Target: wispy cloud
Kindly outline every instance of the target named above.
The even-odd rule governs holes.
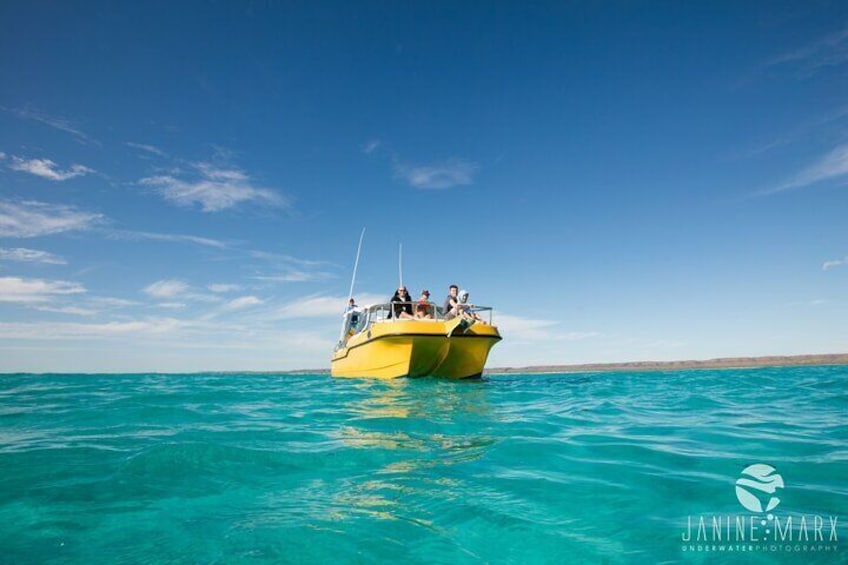
[[[235,299],[225,304],[222,308],[225,311],[231,311],[240,310],[260,305],[264,303],[264,301],[254,296],[244,296]]]
[[[451,159],[441,163],[416,166],[417,165],[398,164],[394,167],[396,176],[403,179],[413,187],[421,189],[445,189],[457,186],[472,184],[474,176],[479,168],[478,164],[460,159]]]
[[[848,27],[839,31],[831,33],[805,46],[783,54],[766,63],[768,67],[782,65],[793,64],[799,67],[802,78],[806,78],[826,68],[838,66],[848,62]]]
[[[773,188],[758,192],[759,195],[766,195],[809,186],[824,181],[830,180],[848,175],[848,144],[844,144],[837,147],[814,164],[801,171],[788,181]]]
[[[367,142],[361,148],[364,154],[371,154],[375,151],[381,146],[381,142],[376,139],[372,139]]]
[[[34,201],[23,201],[17,202],[0,200],[0,236],[25,238],[41,236],[70,231],[87,230],[104,221],[104,216],[96,213],[85,212],[71,206],[60,205]]]
[[[142,292],[153,298],[166,301],[157,306],[168,308],[181,308],[186,306],[183,301],[204,302],[220,302],[221,298],[215,295],[201,292],[191,286],[183,281],[175,279],[165,279],[154,282],[143,288]]]
[[[177,310],[184,309],[187,307],[187,303],[178,302],[164,302],[159,304],[158,302],[157,307],[166,309],[170,309]]]
[[[270,272],[260,272],[251,277],[255,280],[286,283],[295,282],[310,282],[327,280],[336,278],[336,274],[331,271],[333,265],[326,261],[302,259],[288,255],[253,250],[248,253],[253,258],[266,261],[270,264]]]
[[[12,157],[12,162],[8,168],[18,171],[25,172],[54,181],[63,181],[95,172],[94,170],[79,164],[75,164],[66,170],[60,170],[55,162],[49,159],[31,159],[27,160],[16,157]]]
[[[81,316],[93,316],[98,313],[96,310],[88,309],[72,306],[59,307],[45,306],[37,306],[36,310],[47,312]]]
[[[30,107],[22,108],[11,108],[0,106],[1,109],[10,113],[21,119],[32,120],[73,135],[78,141],[88,144],[101,145],[98,141],[94,139],[81,130],[73,121],[67,119],[49,115],[45,113]]]
[[[173,242],[178,243],[189,243],[221,249],[228,249],[228,244],[222,241],[210,238],[198,236],[181,234],[171,234],[126,230],[108,230],[108,237],[116,239],[123,239],[137,241],[145,240],[148,241]]]
[[[310,295],[293,301],[279,308],[273,313],[273,317],[279,319],[304,318],[340,318],[347,304],[347,296]],[[387,298],[382,296],[366,294],[356,296],[357,303],[361,306],[386,302]]]
[[[823,133],[831,132],[827,135],[839,135],[844,128],[844,123],[848,114],[848,103],[829,110],[810,119],[805,120],[789,130],[769,140],[744,150],[736,152],[729,156],[732,159],[744,159],[755,158],[761,155],[767,154],[778,148],[790,145],[812,136],[821,137]]]
[[[36,250],[25,248],[0,248],[0,260],[4,260],[24,262],[30,262],[61,265],[68,264],[64,259],[48,252],[40,250]]]
[[[191,327],[193,323],[171,318],[158,318],[154,317],[141,320],[100,323],[0,323],[0,337],[7,339],[73,339],[101,337],[123,336],[136,334],[147,335],[168,334]]]
[[[323,271],[290,270],[286,272],[266,275],[257,275],[252,278],[256,280],[271,282],[311,282],[327,280],[336,278],[335,274]]]
[[[133,148],[138,149],[151,154],[161,157],[167,157],[168,155],[163,151],[157,147],[148,144],[144,144],[131,142],[127,142],[126,145]]]
[[[302,259],[289,255],[269,252],[256,250],[249,251],[249,255],[254,258],[285,265],[290,264],[298,265],[306,267],[311,267],[323,265],[327,265],[327,261]]]
[[[240,285],[234,284],[216,283],[207,285],[207,288],[212,292],[219,293],[223,293],[232,292],[240,290]]]
[[[253,182],[245,172],[235,168],[221,168],[209,163],[195,163],[193,167],[194,172],[189,179],[180,178],[170,175],[161,175],[144,178],[139,182],[143,185],[155,187],[165,199],[180,206],[193,207],[196,203],[205,212],[217,212],[228,209],[243,203],[255,203],[284,209],[288,204],[287,200],[273,190],[254,186]]]
[[[92,297],[88,300],[90,302],[98,307],[113,308],[122,308],[139,305],[139,303],[135,301],[112,297]]]
[[[822,270],[826,271],[841,266],[848,265],[848,256],[842,259],[830,260],[825,261],[822,266]]]
[[[189,286],[187,283],[177,280],[161,280],[147,286],[143,290],[143,292],[155,298],[172,298],[184,294],[189,290]]]
[[[48,302],[57,296],[83,293],[87,290],[81,285],[77,283],[59,280],[27,279],[16,277],[0,277],[0,302],[11,302],[28,304],[35,303]]]
[[[508,314],[496,313],[493,321],[499,328],[502,334],[512,339],[523,342],[556,341],[563,341],[567,342],[583,340],[602,336],[599,332],[587,331],[572,331],[564,332],[559,329],[560,321],[527,318]]]

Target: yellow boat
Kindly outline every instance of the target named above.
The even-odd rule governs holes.
[[[332,355],[331,374],[336,377],[366,377],[384,379],[431,376],[454,379],[480,377],[490,350],[501,338],[496,326],[491,324],[491,307],[473,307],[471,315],[446,320],[435,305],[429,304],[432,318],[399,319],[390,317],[393,304],[381,304],[345,313],[341,338]],[[480,313],[489,315],[489,324],[482,320]]]

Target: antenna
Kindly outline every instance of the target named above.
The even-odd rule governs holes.
[[[399,288],[404,286],[403,283],[402,259],[402,243],[400,243],[399,246],[398,264],[399,276]]]
[[[353,272],[351,284],[349,293],[348,302],[352,298],[358,264],[360,256],[361,248],[365,232],[365,227],[363,227],[359,240]]]

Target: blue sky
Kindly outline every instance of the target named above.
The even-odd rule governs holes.
[[[848,350],[848,9],[844,2],[460,3],[241,2],[107,3],[4,2],[0,7],[0,280],[0,371],[135,371],[266,370],[327,367],[346,298],[359,231],[367,228],[355,294],[360,303],[387,300],[397,282],[397,245],[403,244],[405,282],[414,293],[426,287],[440,300],[454,281],[470,291],[472,302],[493,306],[505,340],[491,353],[490,366],[841,352]]]

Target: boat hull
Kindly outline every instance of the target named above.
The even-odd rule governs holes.
[[[336,377],[371,378],[389,379],[403,377],[416,377],[431,376],[454,379],[476,377],[482,373],[491,347],[501,339],[496,327],[480,323],[474,324],[469,327],[461,320],[399,320],[374,323],[369,330],[351,337],[346,344],[334,353],[331,365],[331,374]]]

